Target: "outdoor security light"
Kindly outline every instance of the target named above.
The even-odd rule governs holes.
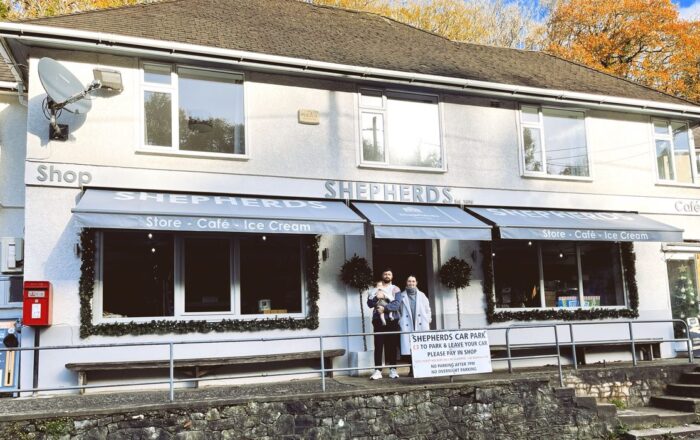
[[[121,74],[120,72],[115,70],[101,69],[93,69],[94,79],[100,83],[102,87],[111,90],[121,92],[123,89]]]

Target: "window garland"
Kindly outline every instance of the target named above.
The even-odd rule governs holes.
[[[626,318],[630,319],[639,317],[638,308],[639,304],[638,289],[636,281],[636,269],[634,248],[632,243],[625,242],[621,244],[621,250],[623,262],[623,274],[627,288],[629,308],[623,309],[591,308],[561,309],[546,309],[515,311],[497,311],[494,292],[494,280],[492,251],[491,242],[481,242],[482,266],[484,276],[483,289],[486,299],[486,317],[489,324],[500,322],[515,321],[537,321],[554,320],[569,321]]]
[[[319,258],[319,236],[308,237],[304,243],[308,314],[306,318],[271,318],[247,320],[243,319],[225,319],[214,322],[202,320],[153,320],[149,322],[138,322],[93,324],[92,319],[93,314],[92,305],[96,272],[96,234],[94,229],[83,229],[80,235],[81,257],[81,275],[79,285],[80,309],[80,338],[86,338],[93,336],[121,336],[126,335],[206,333],[211,332],[235,332],[286,329],[290,330],[309,329],[313,330],[319,327],[319,313],[318,300],[320,295],[318,281],[320,263]]]

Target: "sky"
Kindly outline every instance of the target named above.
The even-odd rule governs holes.
[[[688,19],[700,19],[700,0],[673,0],[679,7],[681,18]]]

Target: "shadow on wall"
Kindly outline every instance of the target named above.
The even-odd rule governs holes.
[[[29,100],[29,117],[27,125],[27,132],[39,138],[41,146],[44,147],[49,143],[49,114],[46,106],[46,102],[48,97],[45,93],[34,97]],[[74,114],[64,110],[59,113],[56,123],[63,124],[67,124],[69,128],[69,136],[68,141],[75,141],[74,133],[82,127],[86,120],[88,114]],[[89,97],[84,99],[92,99]]]

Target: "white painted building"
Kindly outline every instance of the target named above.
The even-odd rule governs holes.
[[[0,35],[17,65],[28,65],[22,79],[28,93],[26,110],[14,95],[3,98],[1,182],[15,181],[0,188],[0,235],[22,237],[22,219],[8,221],[24,205],[24,279],[53,283],[53,325],[41,331],[41,345],[286,337],[344,334],[361,331],[357,293],[339,280],[340,265],[355,254],[366,257],[378,272],[391,265],[401,288],[411,272],[430,297],[434,329],[457,327],[455,292],[442,286],[436,272],[453,255],[472,265],[471,285],[460,291],[462,327],[477,327],[562,322],[599,322],[576,328],[577,340],[627,339],[627,325],[602,324],[638,314],[638,320],[668,320],[679,288],[691,289],[697,297],[700,242],[700,156],[690,132],[700,118],[699,106],[543,54],[459,44],[381,18],[287,0],[229,2],[213,18],[204,0],[182,0],[19,23],[0,23]],[[70,128],[68,141],[50,140],[37,62],[50,56],[87,85],[96,69],[119,71],[124,88],[121,92],[97,91],[92,98],[92,110],[83,116],[63,112],[58,122]],[[43,351],[37,376],[41,387],[76,385],[76,375],[64,365],[73,362],[163,359],[168,348]],[[179,358],[318,350],[318,339],[302,339],[291,342],[194,345],[176,349]],[[636,327],[637,338],[672,337],[670,324]],[[363,351],[361,338],[333,338],[324,347]],[[548,329],[514,334],[514,342],[549,341]],[[25,354],[22,364],[23,388],[32,386],[32,357]],[[466,210],[467,225],[445,212],[447,206]],[[673,344],[661,344],[661,356],[674,356]],[[318,264],[318,302],[314,300],[314,265]],[[33,329],[25,328],[22,344],[34,342]],[[503,332],[493,332],[491,344],[503,344]],[[7,140],[18,146],[4,159]],[[372,208],[387,218],[372,221]],[[308,250],[318,234],[318,253]],[[80,235],[87,229],[94,250]],[[26,120],[26,161],[22,161]],[[347,355],[333,365],[347,366]],[[16,183],[23,173],[25,186]]]

